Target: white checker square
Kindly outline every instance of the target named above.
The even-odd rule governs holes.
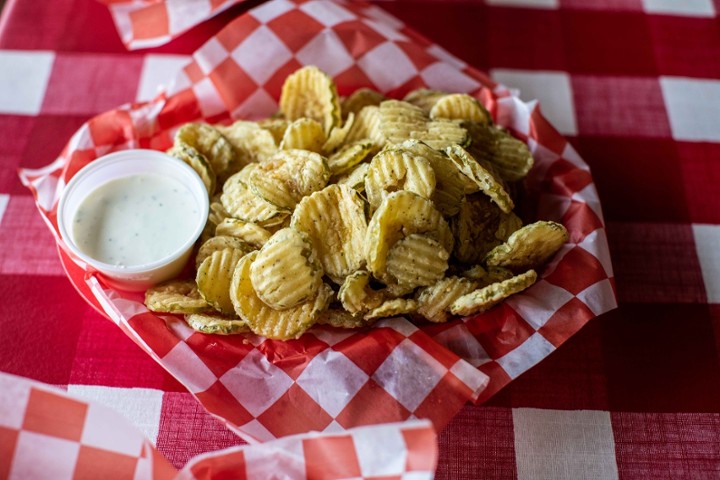
[[[259,88],[254,92],[239,106],[232,112],[233,118],[239,118],[251,120],[256,119],[258,120],[269,117],[278,110],[278,103],[264,88]]]
[[[343,341],[352,336],[358,334],[352,330],[348,329],[347,330],[335,329],[331,330],[327,329],[314,328],[309,332],[313,335],[318,339],[323,342],[330,346],[333,346]]]
[[[254,448],[247,448],[243,449],[245,461],[245,470],[244,475],[239,472],[237,478],[262,479],[292,478],[286,475],[280,475],[278,472],[278,464],[283,465],[283,469],[290,472],[305,472],[303,448],[303,442],[291,437],[287,437],[273,441],[271,446]],[[273,456],[269,456],[268,451],[273,451]]]
[[[720,304],[720,225],[695,224],[692,226],[698,259],[701,267],[706,293],[708,303],[715,304]]]
[[[188,29],[197,23],[200,19],[210,18],[212,9],[210,0],[166,0],[168,16],[169,29],[171,33],[179,33]]]
[[[104,405],[123,416],[144,434],[146,438],[155,443],[158,435],[163,401],[163,391],[144,388],[123,388],[89,385],[79,385],[69,384],[67,392],[85,399]]]
[[[2,222],[2,220],[8,204],[9,203],[10,195],[8,194],[0,194],[0,225]]]
[[[262,23],[267,23],[287,12],[294,9],[295,5],[288,0],[277,0],[265,3],[252,9],[249,13]]]
[[[0,113],[36,115],[40,112],[55,56],[52,52],[1,50],[0,55],[0,69],[3,73],[0,77]]]
[[[463,360],[460,360],[451,367],[450,372],[458,378],[474,392],[477,394],[486,387],[489,382],[489,377],[485,374],[469,363]]]
[[[292,58],[292,53],[288,48],[275,34],[272,30],[265,26],[260,26],[237,47],[232,51],[232,57],[258,85],[262,85],[282,66]]]
[[[454,353],[462,359],[475,367],[478,367],[490,361],[491,358],[482,346],[463,323],[461,323],[453,327],[447,329],[432,337],[438,343]]]
[[[582,248],[594,256],[600,261],[607,276],[613,276],[613,269],[609,252],[609,246],[606,234],[604,230],[598,229],[586,236],[578,246]]]
[[[192,350],[185,342],[180,342],[167,354],[161,358],[161,364],[174,376],[193,393],[203,392],[213,385],[217,379],[213,373]]]
[[[345,431],[346,429],[337,422],[338,421],[332,420],[325,429],[322,430],[322,432],[327,434],[336,433],[341,433]]]
[[[385,319],[378,321],[375,325],[379,327],[385,327],[390,328],[396,331],[406,337],[408,337],[418,331],[418,327],[403,317],[394,317],[396,318]]]
[[[347,405],[367,381],[369,376],[343,354],[331,349],[326,349],[311,360],[295,382],[312,398],[328,412],[331,416],[336,417]]]
[[[557,310],[573,298],[572,294],[563,288],[553,285],[544,280],[540,280],[531,287],[522,292],[519,296],[513,296],[507,299],[506,303],[518,313],[536,330],[541,328]]]
[[[555,9],[559,8],[559,0],[486,0],[489,5],[517,7],[522,7],[542,9]]]
[[[211,79],[206,77],[204,78],[193,86],[193,92],[199,100],[201,110],[203,117],[210,117],[221,113],[225,111],[227,107],[216,89]]]
[[[536,332],[532,335],[523,343],[513,350],[497,360],[498,363],[513,380],[532,367],[556,349],[554,346],[540,334]]]
[[[0,427],[18,430],[22,428],[24,417],[24,413],[28,403],[30,391],[30,381],[16,377],[10,374],[0,373],[0,410],[3,414],[0,417]],[[11,415],[5,412],[15,412]]]
[[[334,76],[346,70],[354,64],[354,60],[345,47],[343,43],[334,31],[330,30],[324,30],[317,35],[301,49],[296,54],[296,58],[303,64],[316,66],[329,75]],[[331,2],[327,5],[333,5]]]
[[[665,14],[685,16],[706,17],[713,17],[715,14],[715,9],[712,0],[643,0],[643,6],[645,11],[649,13],[660,14]]]
[[[332,27],[338,24],[355,19],[357,17],[337,3],[314,0],[309,2],[305,3],[300,6],[300,10],[301,10],[312,17],[320,23],[327,27]]]
[[[459,70],[465,68],[467,64],[443,48],[436,44],[432,44],[426,51],[441,61],[449,64],[453,67]]]
[[[257,417],[279,399],[293,384],[293,380],[282,370],[268,361],[266,357],[258,350],[252,350],[238,365],[224,374],[220,379],[223,384],[237,399],[242,399],[242,404],[252,415]],[[272,382],[267,381],[271,376]]]
[[[520,89],[522,100],[528,101],[534,99],[539,100],[543,114],[561,133],[569,135],[576,135],[578,130],[576,121],[572,87],[569,75],[563,72],[549,71],[537,71],[494,69],[490,73],[495,80],[509,87]]]
[[[427,83],[429,88],[462,93],[468,93],[477,89],[482,85],[479,82],[467,75],[463,73],[450,64],[443,62],[436,62],[425,68],[420,75],[423,80]]]
[[[13,464],[8,476],[8,480],[16,480],[48,478],[48,473],[52,471],[52,478],[57,480],[72,479],[80,448],[79,443],[31,432],[21,431],[18,437]],[[42,456],[37,454],[43,452]]]
[[[242,426],[242,430],[237,429],[233,429],[234,433],[235,433],[248,443],[251,444],[270,441],[276,439],[275,435],[270,432],[264,425],[254,418],[253,420],[243,425]]]
[[[202,72],[207,75],[211,73],[215,68],[228,58],[230,54],[222,44],[214,37],[213,37],[197,50],[193,57],[196,61]]]
[[[401,20],[391,14],[386,10],[375,5],[370,4],[364,8],[363,12],[364,16],[373,19],[378,22],[373,22],[381,25],[385,28],[396,31],[403,28],[404,24]]]
[[[140,456],[145,438],[127,419],[104,406],[96,403],[89,403],[86,418],[81,439],[81,443],[88,446],[113,451],[131,456]]]
[[[720,141],[720,89],[720,80],[693,79],[688,78],[660,76],[660,84],[669,120],[673,138],[677,140],[698,141]]]
[[[389,91],[402,85],[415,76],[418,72],[415,66],[401,49],[397,45],[388,42],[381,44],[359,59],[358,65],[363,71],[377,86],[383,92]]]
[[[559,480],[582,479],[617,479],[618,475],[613,431],[609,412],[582,410],[575,411],[559,410],[547,410],[528,408],[513,409],[513,425],[518,479],[550,478]]]
[[[404,471],[407,459],[405,454],[407,446],[401,431],[397,425],[376,425],[372,427],[363,427],[351,430],[356,449],[358,461],[363,478],[399,475]],[[402,456],[397,454],[403,452]]]
[[[595,315],[599,315],[617,307],[617,303],[613,289],[610,281],[606,279],[590,286],[577,295],[578,299],[585,303],[588,307]]]
[[[410,340],[406,339],[397,346],[371,377],[408,410],[413,411],[421,404],[448,370],[423,349]]]

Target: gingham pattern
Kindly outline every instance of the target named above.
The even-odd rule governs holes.
[[[334,333],[316,329],[290,345],[261,339],[219,339],[195,333],[180,320],[151,315],[137,299],[93,284],[92,291],[106,313],[194,394],[211,411],[247,439],[263,441],[304,431],[346,428],[364,424],[428,417],[441,428],[466,401],[486,398],[549,354],[589,319],[615,307],[611,270],[599,204],[588,168],[563,138],[545,121],[534,103],[525,104],[501,87],[483,86],[484,77],[411,32],[373,6],[320,2],[287,3],[275,0],[236,19],[200,48],[184,71],[191,84],[149,103],[123,108],[93,118],[74,135],[59,162],[41,172],[23,172],[23,178],[37,196],[38,206],[54,226],[56,201],[67,179],[96,156],[119,148],[138,147],[165,149],[170,145],[170,132],[183,120],[194,120],[198,115],[209,121],[248,117],[265,118],[277,109],[276,99],[285,76],[303,64],[316,64],[335,77],[342,93],[366,85],[397,97],[418,86],[472,93],[483,99],[498,121],[529,142],[538,162],[528,188],[539,218],[562,221],[570,231],[570,242],[531,289],[490,313],[428,329],[435,340],[403,318],[381,323],[370,332]],[[305,359],[300,364],[271,361],[277,350]],[[510,326],[516,332],[511,342],[498,332]],[[225,350],[222,360],[213,355],[211,347],[220,344]],[[290,409],[297,412],[296,421],[290,421],[282,414]],[[348,37],[348,33],[366,29],[363,37]],[[464,348],[458,353],[451,349],[460,342]],[[255,54],[261,47],[267,55],[260,58]]]
[[[235,478],[295,478],[326,479],[373,478],[429,480],[433,477],[437,462],[437,439],[431,424],[425,420],[359,428],[340,433],[298,435],[259,445],[236,447],[205,454],[194,458],[179,472],[155,449],[151,442],[124,417],[105,405],[78,397],[41,383],[0,372],[0,459],[0,477],[11,479],[53,478],[58,480],[85,478],[125,478],[139,480]],[[376,448],[382,449],[382,456],[376,453]]]
[[[404,1],[377,3],[405,23],[502,83],[519,88],[523,100],[540,99],[543,112],[589,165],[601,200],[620,307],[591,321],[554,352],[482,404],[465,405],[440,433],[437,478],[717,478],[720,467],[720,376],[719,335],[720,262],[717,255],[720,236],[717,97],[720,81],[720,28],[717,2],[709,0],[678,2],[636,0]],[[0,27],[0,261],[0,370],[47,382],[112,405],[133,421],[178,469],[198,454],[239,444],[243,441],[209,415],[188,391],[73,290],[59,262],[55,243],[28,190],[19,184],[16,167],[35,168],[52,163],[69,139],[89,118],[128,101],[149,101],[202,44],[235,15],[233,7],[162,47],[142,52],[127,52],[105,7],[94,0],[7,0]],[[453,352],[476,348],[455,342]]]

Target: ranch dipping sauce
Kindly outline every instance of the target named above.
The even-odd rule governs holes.
[[[182,247],[196,228],[201,214],[195,199],[188,188],[176,179],[154,173],[140,173],[115,179],[103,184],[83,199],[72,220],[72,236],[79,249],[88,256],[105,263],[122,267],[142,265],[160,260],[172,254]]]

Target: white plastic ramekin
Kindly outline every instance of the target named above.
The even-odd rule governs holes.
[[[143,149],[132,149],[112,153],[97,159],[76,173],[67,185],[60,197],[57,216],[60,233],[75,263],[84,268],[97,271],[110,287],[128,291],[142,291],[154,285],[177,276],[183,269],[193,249],[193,245],[203,231],[207,220],[209,207],[208,193],[201,179],[193,169],[180,160],[161,152]],[[194,199],[201,213],[193,230],[188,232],[180,248],[166,256],[144,264],[128,266],[121,266],[105,263],[89,256],[79,248],[73,236],[72,222],[79,207],[88,195],[103,184],[116,179],[143,173],[150,174],[157,174],[175,179],[187,187]]]

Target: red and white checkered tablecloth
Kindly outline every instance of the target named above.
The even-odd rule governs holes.
[[[545,186],[564,203],[565,220],[584,216],[601,202],[607,234],[595,237],[592,248],[581,249],[588,230],[563,257],[571,271],[563,271],[563,261],[534,293],[535,303],[558,297],[553,278],[571,279],[576,265],[604,263],[604,255],[586,255],[609,246],[612,263],[601,268],[614,281],[619,308],[589,319],[611,308],[601,290],[588,290],[584,280],[562,286],[570,296],[550,310],[564,320],[558,325],[546,315],[532,317],[526,329],[509,322],[508,309],[524,319],[528,303],[519,301],[497,309],[484,335],[518,346],[518,334],[529,347],[512,356],[483,342],[463,349],[455,343],[467,337],[441,332],[421,332],[443,340],[451,352],[482,353],[512,382],[484,402],[446,409],[457,413],[439,433],[438,478],[713,478],[720,476],[720,309],[720,181],[720,39],[719,4],[711,1],[610,0],[591,3],[567,0],[424,1],[376,2],[378,20],[372,24],[386,39],[400,31],[413,44],[428,47],[430,63],[440,60],[467,74],[473,67],[489,73],[494,80],[518,90],[523,100],[539,99],[544,116],[565,136],[538,143],[535,153],[547,167]],[[219,75],[216,38],[243,64],[254,57],[232,49],[247,39],[215,36],[234,21],[257,21],[253,33],[295,28],[292,17],[263,18],[267,5],[253,16],[238,16],[251,5],[202,2],[222,12],[197,27],[175,23],[177,38],[153,49],[127,51],[107,7],[93,0],[9,1],[0,22],[0,205],[0,370],[58,386],[72,393],[109,405],[131,420],[176,468],[201,453],[244,443],[202,407],[186,387],[163,370],[119,328],[96,312],[73,288],[61,265],[52,235],[37,211],[33,197],[18,181],[17,168],[41,168],[53,163],[70,139],[91,117],[130,102],[152,100],[160,86],[174,80],[171,93],[192,92],[200,98],[211,90],[203,79]],[[366,35],[358,65],[373,65],[372,55],[384,58],[388,44],[360,23],[339,31],[340,15],[330,24],[302,22],[303,27],[342,33]],[[275,2],[275,7],[311,14],[327,2]],[[590,166],[595,189],[587,190],[572,173],[583,160]],[[388,331],[415,340],[412,350],[428,351],[428,342],[404,328],[390,326]],[[169,124],[196,113],[180,108],[194,104],[181,96],[172,107]],[[393,90],[393,75],[373,77],[369,66],[363,71],[378,86]],[[537,130],[521,122],[514,126],[517,134],[537,139]],[[293,56],[311,55],[314,49],[285,44]],[[213,103],[201,102],[201,116],[213,119]],[[532,116],[536,105],[512,100]],[[130,124],[118,121],[103,140]],[[252,85],[266,82],[255,69]],[[246,97],[235,98],[240,116]],[[269,106],[268,100],[255,95],[256,105]],[[575,216],[572,204],[588,206]],[[442,355],[449,372],[456,365]],[[504,113],[502,95],[495,115]],[[460,354],[465,363],[480,357]],[[331,428],[337,418],[317,428]]]

